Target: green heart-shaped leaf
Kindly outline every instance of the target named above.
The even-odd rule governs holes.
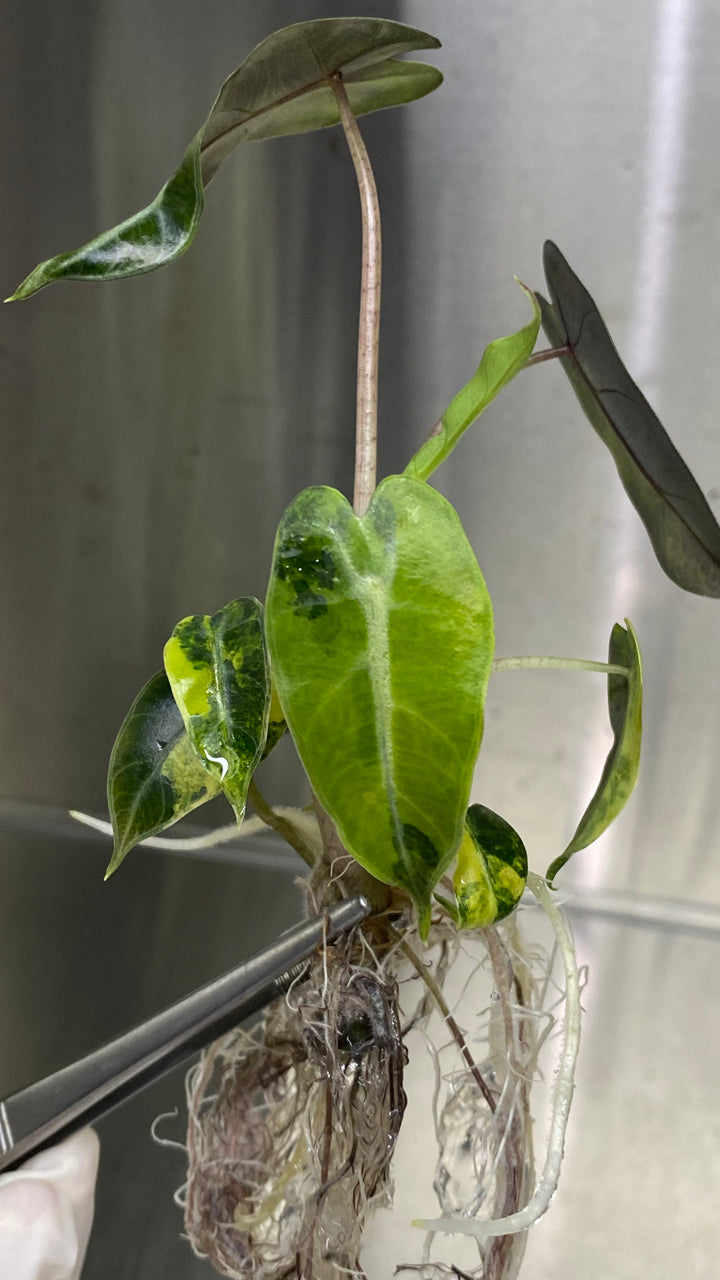
[[[467,811],[464,836],[460,846],[453,882],[457,905],[452,913],[460,929],[486,927],[510,914],[516,907],[524,892],[528,869],[527,853],[519,835],[505,819],[483,805],[474,804]]]
[[[273,674],[285,716],[314,790],[336,824],[345,847],[379,880],[406,888],[417,902],[421,928],[428,929],[431,889],[456,852],[461,839],[472,773],[482,734],[484,701],[493,650],[492,610],[484,580],[454,508],[435,490],[411,478],[394,476],[381,482],[364,517],[357,518],[343,495],[324,486],[303,491],[293,502],[280,523],[266,605],[266,632]]]
[[[700,488],[653,411],[623,365],[595,303],[555,245],[547,241],[544,253],[545,271],[553,306],[541,298],[543,326],[553,346],[568,346],[571,353],[560,360],[586,416],[612,454],[624,488],[645,525],[660,565],[672,580],[687,591],[720,598],[720,528]]]
[[[115,839],[114,851],[106,873],[106,878],[116,870],[127,854],[138,842],[166,828],[220,792],[220,784],[200,763],[190,742],[165,673],[160,671],[147,683],[133,703],[120,729],[111,754],[108,773],[108,803]]]
[[[217,780],[232,805],[239,823],[243,820],[249,783],[266,745],[270,698],[270,686],[262,624],[262,605],[255,598],[240,598],[212,615],[192,615],[178,623],[164,649],[165,670],[190,740],[201,763]]]
[[[471,379],[453,399],[433,432],[409,462],[403,474],[425,481],[452,451],[465,431],[501,391],[520,371],[533,350],[539,329],[541,316],[539,304],[534,294],[521,284],[533,308],[533,319],[514,334],[493,341],[486,347],[477,370]]]
[[[642,671],[640,650],[635,632],[630,622],[626,619],[626,629],[616,623],[611,634],[608,659],[609,663],[627,668],[627,676],[612,673],[608,677],[608,696],[609,718],[614,737],[613,745],[607,757],[598,787],[582,817],[572,839],[562,854],[551,863],[546,874],[549,884],[574,853],[595,841],[619,814],[633,791],[638,776],[642,730]]]
[[[439,46],[437,38],[403,24],[376,18],[332,18],[299,23],[272,34],[257,46],[223,85],[208,118],[190,144],[178,170],[148,207],[75,251],[58,255],[38,265],[7,301],[23,300],[56,279],[109,280],[140,274],[157,268],[182,255],[194,239],[203,209],[203,192],[224,159],[241,143],[314,130],[338,123],[339,114],[330,79],[341,72],[351,107],[356,115],[416,100],[437,88],[443,77],[430,65],[396,61],[396,55]]]

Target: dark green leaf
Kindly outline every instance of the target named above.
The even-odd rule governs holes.
[[[626,668],[627,676],[612,674],[608,676],[608,701],[610,722],[614,738],[598,787],[581,819],[574,835],[564,852],[552,862],[547,871],[547,880],[551,883],[558,872],[574,853],[595,841],[617,817],[633,791],[637,779],[640,757],[642,726],[642,674],[641,657],[636,635],[630,621],[625,619],[627,630],[617,623],[611,633],[608,662]]]
[[[422,483],[396,475],[380,484],[364,517],[358,519],[344,496],[330,488],[309,488],[294,500],[280,524],[266,606],[266,631],[273,672],[285,716],[314,790],[336,824],[345,847],[378,879],[407,889],[418,904],[421,929],[428,928],[431,889],[454,855],[461,839],[472,773],[482,733],[484,699],[493,651],[492,611],[484,581],[455,511],[439,493]]]
[[[452,451],[464,432],[524,366],[535,345],[540,323],[540,309],[535,295],[521,284],[533,308],[533,319],[516,333],[493,341],[485,349],[479,366],[469,383],[454,397],[434,431],[409,462],[404,474],[425,481]]]
[[[547,242],[544,255],[545,270],[553,306],[541,298],[543,325],[553,346],[569,345],[571,354],[560,359],[586,416],[612,454],[626,492],[645,525],[660,564],[671,579],[687,591],[720,598],[720,530],[705,497],[662,426],[621,361],[594,302],[554,244]]]
[[[198,760],[189,740],[165,673],[160,672],[151,679],[135,700],[120,729],[111,755],[108,774],[108,801],[115,839],[113,855],[105,878],[115,871],[130,850],[140,841],[164,829],[220,792],[220,785]]]
[[[59,255],[37,266],[8,301],[24,299],[58,279],[115,279],[151,271],[180,256],[193,241],[203,208],[203,192],[224,159],[241,143],[309,131],[339,123],[339,114],[329,79],[341,71],[352,110],[358,115],[415,100],[436,89],[443,77],[433,66],[395,61],[396,55],[439,46],[437,38],[403,24],[376,18],[337,18],[299,23],[272,34],[253,50],[243,64],[225,82],[204,126],[193,139],[176,173],[147,208],[74,252]]]
[[[213,615],[193,615],[178,623],[164,649],[165,670],[190,740],[201,763],[216,778],[234,809],[238,822],[243,820],[250,779],[266,745],[270,698],[270,684],[262,625],[262,605],[255,598],[242,598],[232,602]]]
[[[460,846],[453,882],[456,898],[456,920],[459,928],[486,927],[510,914],[518,904],[524,891],[528,868],[527,854],[523,842],[512,826],[496,813],[482,805],[476,804],[469,808],[466,817],[464,838]]]

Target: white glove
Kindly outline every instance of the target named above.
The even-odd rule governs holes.
[[[84,1129],[58,1145],[38,1153],[16,1171],[0,1176],[0,1280],[79,1280],[92,1223],[100,1141],[92,1129]]]

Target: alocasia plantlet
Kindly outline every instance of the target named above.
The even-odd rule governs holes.
[[[368,17],[298,23],[265,39],[227,81],[173,176],[147,208],[75,251],[40,263],[11,297],[17,301],[60,279],[112,280],[160,268],[187,251],[198,229],[207,186],[222,161],[241,143],[342,124],[355,164],[363,211],[363,289],[360,324],[355,492],[353,505],[335,489],[314,486],[299,493],[280,520],[265,603],[241,597],[210,615],[191,614],[177,624],[164,649],[165,672],[152,677],[128,712],[111,756],[107,791],[116,842],[108,873],[137,845],[223,791],[242,823],[249,791],[261,816],[276,824],[312,865],[309,894],[316,905],[330,900],[344,874],[365,887],[378,910],[361,935],[377,956],[396,950],[423,977],[461,1051],[476,1095],[473,1125],[484,1107],[497,1118],[498,1154],[514,1171],[488,1217],[448,1211],[425,1227],[474,1235],[488,1243],[483,1276],[499,1278],[514,1263],[512,1239],[544,1211],[556,1186],[579,1034],[579,983],[570,940],[547,888],[570,857],[596,839],[623,808],[636,782],[640,751],[642,678],[639,646],[631,623],[613,625],[607,663],[558,658],[494,659],[492,606],[479,565],[452,506],[427,482],[476,419],[519,371],[543,360],[559,358],[592,426],[608,447],[666,574],[687,591],[720,597],[720,530],[695,480],[620,360],[592,298],[553,243],[544,247],[549,304],[524,286],[532,316],[515,334],[496,339],[402,473],[374,483],[381,236],[376,191],[356,116],[423,97],[441,83],[436,69],[398,56],[439,47],[437,38],[398,23]],[[389,1157],[402,1114],[402,1054],[394,979],[362,969],[357,937],[306,978],[297,1004],[270,1014],[258,1045],[237,1051],[242,1095],[219,1094],[217,1130],[208,1119],[188,1210],[188,1231],[228,1275],[314,1275],[322,1237],[327,1274],[358,1273],[360,1216],[347,1207],[386,1194]],[[503,817],[469,799],[491,672],[520,666],[569,666],[606,673],[613,743],[597,788],[567,846],[547,868],[547,881],[530,870],[522,838]],[[436,982],[407,940],[411,933],[446,941],[460,931],[483,931],[504,1005],[508,1061],[517,1062],[526,1042],[516,1033],[503,963],[513,966],[493,925],[512,916],[527,884],[543,903],[558,937],[567,979],[567,1021],[548,1158],[533,1195],[523,1194],[527,1095],[509,1105],[482,1076]],[[300,819],[274,817],[252,775],[288,728],[305,769],[317,814],[315,845],[302,836]],[[250,1147],[262,1114],[268,1162],[263,1174],[231,1171],[231,1183],[209,1184],[226,1155],[219,1137],[233,1124]],[[355,1104],[380,1081],[386,1143],[373,1153]],[[334,1046],[323,1108],[315,1113],[314,1083],[299,1083],[319,1044]],[[297,1124],[278,1120],[284,1089],[294,1090]],[[329,1244],[335,1214],[348,1226],[347,1239]],[[553,346],[533,355],[541,321]],[[349,1124],[356,1142],[341,1146]]]

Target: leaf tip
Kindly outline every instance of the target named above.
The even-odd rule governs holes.
[[[555,242],[550,239],[546,239],[543,244],[543,260],[546,265],[550,262],[555,261],[563,256]]]
[[[122,842],[116,841],[114,845],[112,855],[107,867],[102,882],[106,882],[117,870],[125,858],[127,854],[133,846],[125,846]]]
[[[244,821],[246,810],[246,801],[244,798],[242,802],[232,799],[226,792],[226,796],[230,801],[236,820],[238,828],[242,826]]]
[[[4,303],[11,303],[27,299],[42,288],[48,281],[43,279],[38,283],[37,278],[40,268],[36,267],[17,287],[12,294],[3,300]]]

